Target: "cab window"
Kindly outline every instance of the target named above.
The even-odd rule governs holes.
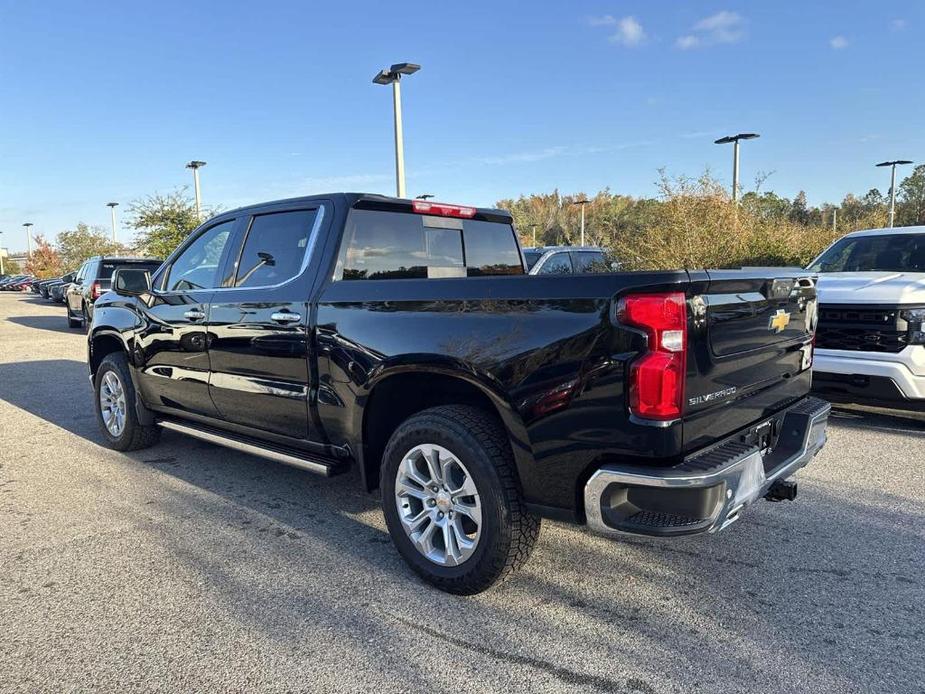
[[[233,231],[234,220],[229,220],[211,227],[197,237],[173,262],[167,273],[163,286],[164,291],[185,291],[219,287],[219,276],[222,257]]]
[[[311,237],[318,211],[314,209],[261,214],[253,217],[240,257],[233,287],[256,287],[277,285],[296,277],[300,272],[310,245]]]

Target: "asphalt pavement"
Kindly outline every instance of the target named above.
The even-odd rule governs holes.
[[[67,328],[63,308],[29,295],[0,294],[0,691],[473,692],[924,692],[925,674],[925,419],[886,412],[838,411],[830,421],[830,443],[799,476],[797,501],[756,504],[729,529],[714,536],[676,540],[598,538],[577,527],[546,521],[530,563],[504,585],[473,598],[446,595],[419,582],[392,548],[376,500],[363,493],[355,475],[327,479],[167,432],[156,447],[124,455],[104,447],[92,412],[83,332]]]

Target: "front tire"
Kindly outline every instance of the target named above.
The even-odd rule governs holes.
[[[504,430],[496,418],[475,407],[453,405],[431,408],[409,418],[393,433],[383,457],[381,484],[384,517],[394,544],[411,568],[426,581],[444,591],[464,595],[476,594],[505,579],[526,562],[538,538],[541,520],[528,512],[524,506],[517,486],[513,456]]]
[[[160,428],[156,426],[144,426],[139,422],[135,408],[136,394],[130,375],[128,363],[124,354],[117,352],[106,356],[98,368],[94,381],[94,398],[95,410],[100,429],[109,447],[121,451],[137,450],[153,446],[160,438]]]

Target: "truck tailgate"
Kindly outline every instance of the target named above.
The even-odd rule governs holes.
[[[711,270],[690,273],[693,284],[690,302],[690,332],[684,416],[683,445],[685,451],[693,450],[772,414],[808,393],[811,376],[812,339],[816,317],[815,276],[795,269],[755,268],[740,270]]]

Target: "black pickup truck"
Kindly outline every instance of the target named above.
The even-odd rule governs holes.
[[[201,225],[154,273],[130,268],[116,270],[111,290],[97,301],[89,335],[89,368],[99,423],[109,446],[124,451],[152,445],[165,428],[328,476],[354,468],[367,491],[379,490],[387,526],[398,551],[420,575],[443,590],[464,594],[482,591],[525,562],[537,539],[541,516],[583,524],[600,533],[670,536],[718,531],[733,522],[751,501],[794,497],[796,485],[787,479],[824,445],[829,404],[809,396],[816,301],[814,276],[787,270],[670,271],[528,276],[510,215],[504,211],[361,194],[333,194],[268,203],[226,212]]]

